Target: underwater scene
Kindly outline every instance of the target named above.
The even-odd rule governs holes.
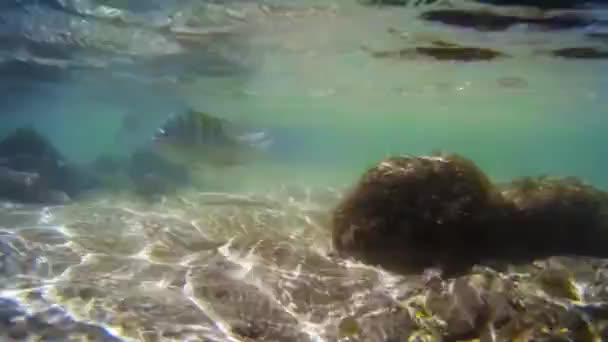
[[[608,341],[608,118],[608,0],[6,0],[0,8],[0,341],[264,341],[275,342]]]

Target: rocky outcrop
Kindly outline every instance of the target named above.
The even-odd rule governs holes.
[[[62,155],[48,140],[31,128],[19,128],[11,135],[0,142],[0,195],[6,199],[24,202],[47,203],[62,203],[96,185],[96,181],[82,170],[65,159]]]
[[[566,48],[558,49],[551,51],[551,55],[567,59],[608,59],[608,49],[599,49],[595,47],[574,47],[570,48]]]
[[[487,248],[490,241],[487,227],[493,225],[503,207],[502,198],[484,174],[471,161],[455,156],[445,157],[394,157],[383,161],[365,173],[353,191],[335,210],[333,220],[333,242],[336,249],[343,254],[351,255],[374,264],[381,264],[388,268],[415,270],[423,267],[476,262],[477,256],[489,253],[479,250]]]
[[[506,185],[502,185],[502,193],[507,203],[515,209],[505,223],[509,228],[502,239],[506,249],[508,244],[517,255],[521,255],[532,258],[555,255],[578,255],[603,257],[608,255],[605,246],[608,236],[608,194],[572,177],[563,178],[543,176],[517,179]]]
[[[608,241],[608,194],[572,178],[525,178],[500,186],[494,185],[473,162],[457,155],[442,156],[395,157],[384,160],[366,172],[352,191],[335,209],[333,216],[333,245],[342,256],[348,256],[398,272],[417,272],[430,267],[438,267],[449,273],[464,271],[473,265],[499,261],[514,262],[555,255],[606,256],[605,246]]]

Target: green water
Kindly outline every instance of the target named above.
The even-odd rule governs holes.
[[[425,154],[435,150],[447,150],[461,153],[473,159],[496,180],[505,180],[515,176],[544,174],[575,175],[601,186],[608,185],[602,170],[607,160],[603,152],[604,127],[608,127],[603,97],[606,87],[602,73],[607,63],[558,60],[534,54],[536,48],[564,44],[573,38],[566,34],[534,33],[498,33],[493,35],[417,24],[405,10],[343,9],[336,14],[265,23],[250,32],[250,53],[257,58],[259,65],[255,72],[244,80],[201,79],[184,91],[188,101],[197,108],[205,108],[224,116],[257,123],[294,129],[307,137],[294,150],[308,160],[314,160],[313,168],[340,168],[350,180],[373,162],[392,154]],[[363,45],[381,49],[393,49],[411,46],[411,42],[387,32],[390,27],[414,36],[426,36],[496,48],[512,54],[514,58],[498,61],[470,63],[374,59],[362,49]],[[504,87],[499,82],[505,78],[517,78],[525,83],[520,87]]]
[[[226,52],[250,61],[253,71],[242,75],[219,77],[200,77],[170,87],[177,101],[222,117],[270,128],[281,135],[275,140],[282,154],[270,165],[252,166],[242,172],[254,182],[257,174],[261,185],[266,175],[272,174],[272,183],[297,179],[330,184],[336,178],[347,184],[372,163],[392,154],[426,154],[437,149],[461,153],[474,160],[495,179],[503,180],[522,175],[553,174],[578,176],[604,188],[608,183],[602,169],[608,162],[608,158],[603,152],[604,131],[608,124],[604,115],[606,87],[602,71],[607,66],[605,62],[560,60],[536,54],[535,50],[570,45],[580,33],[527,32],[481,33],[422,23],[414,18],[416,13],[405,9],[366,7],[346,1],[312,10],[306,9],[256,16],[239,30],[237,44],[228,45]],[[28,103],[19,119],[2,127],[7,131],[24,122],[34,122],[69,158],[88,162],[102,153],[126,155],[149,139],[154,130],[175,107],[168,103],[163,105],[163,89],[142,88],[134,91],[111,80],[83,83],[75,78],[56,86],[54,95]],[[514,57],[504,60],[468,63],[437,62],[426,59],[412,60],[374,59],[362,46],[380,51],[410,47],[431,38],[498,49]],[[121,131],[122,116],[136,112],[143,123],[137,131]],[[507,87],[500,84],[504,78],[520,80],[519,86]]]
[[[394,154],[426,154],[436,150],[456,152],[474,160],[497,182],[524,175],[574,175],[608,189],[608,157],[604,151],[608,86],[604,74],[606,62],[561,60],[536,54],[537,49],[565,47],[580,41],[581,32],[531,32],[479,33],[425,24],[415,19],[415,12],[400,8],[363,7],[354,1],[339,0],[331,4],[307,1],[293,9],[266,13],[250,3],[242,4],[245,19],[239,18],[234,41],[215,41],[229,56],[249,61],[250,71],[210,77],[185,74],[174,83],[134,82],[112,77],[111,68],[93,74],[85,72],[43,85],[4,115],[0,136],[8,135],[16,126],[33,125],[72,161],[87,163],[102,155],[126,156],[147,143],[169,114],[188,107],[265,129],[276,143],[269,148],[270,159],[231,167],[210,167],[192,172],[196,182],[178,192],[152,200],[131,193],[123,184],[59,206],[3,204],[0,209],[0,338],[82,341],[346,341],[339,335],[356,334],[352,341],[402,341],[435,329],[436,318],[460,325],[478,317],[477,300],[490,292],[475,292],[476,279],[439,280],[449,292],[436,298],[446,311],[432,317],[423,317],[435,286],[420,275],[402,276],[335,256],[331,241],[331,212],[349,186],[373,163]],[[498,280],[497,310],[508,311],[511,303],[525,303],[521,322],[533,322],[541,332],[547,319],[560,330],[562,321],[581,322],[561,313],[576,304],[547,294],[533,282],[539,270],[561,265],[574,272],[577,288],[590,306],[607,303],[605,259],[557,258],[500,272],[481,270]],[[437,39],[497,49],[512,55],[510,59],[470,63],[376,59],[365,50],[401,49]],[[124,127],[127,117],[135,118],[136,127]],[[180,66],[183,60],[168,58],[169,66]],[[511,339],[512,333],[503,331],[500,338]]]

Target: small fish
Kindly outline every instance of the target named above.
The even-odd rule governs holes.
[[[154,146],[156,150],[171,160],[179,163],[196,164],[203,162],[218,165],[236,165],[252,160],[267,148],[272,142],[264,132],[256,132],[242,131],[234,124],[224,119],[218,118],[203,112],[191,110],[179,115],[173,114],[168,119],[157,131],[153,138]]]

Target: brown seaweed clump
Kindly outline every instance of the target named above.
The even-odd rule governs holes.
[[[484,173],[471,161],[456,155],[441,157],[394,157],[385,160],[366,172],[354,190],[335,210],[333,218],[333,244],[340,253],[355,256],[370,263],[382,265],[389,268],[404,268],[413,270],[429,266],[448,267],[474,262],[480,254],[480,249],[485,249],[491,236],[488,229],[500,214],[504,205],[500,196]]]
[[[453,154],[444,156],[394,157],[384,160],[366,172],[350,194],[338,205],[333,214],[333,245],[341,255],[348,256],[398,272],[416,272],[429,267],[437,267],[448,273],[465,271],[475,264],[500,261],[510,263],[557,255],[604,256],[608,234],[606,212],[608,205],[608,194],[572,178],[552,178],[544,177],[519,179],[500,187],[493,185],[488,178],[473,162],[458,155]]]
[[[560,178],[556,177],[541,176],[516,179],[504,187],[502,192],[505,199],[515,207],[515,211],[509,219],[510,230],[516,232],[519,238],[510,243],[512,248],[519,248],[528,252],[530,257],[541,257],[557,255],[571,255],[605,257],[608,253],[605,247],[608,235],[608,194],[593,187],[573,177]]]

